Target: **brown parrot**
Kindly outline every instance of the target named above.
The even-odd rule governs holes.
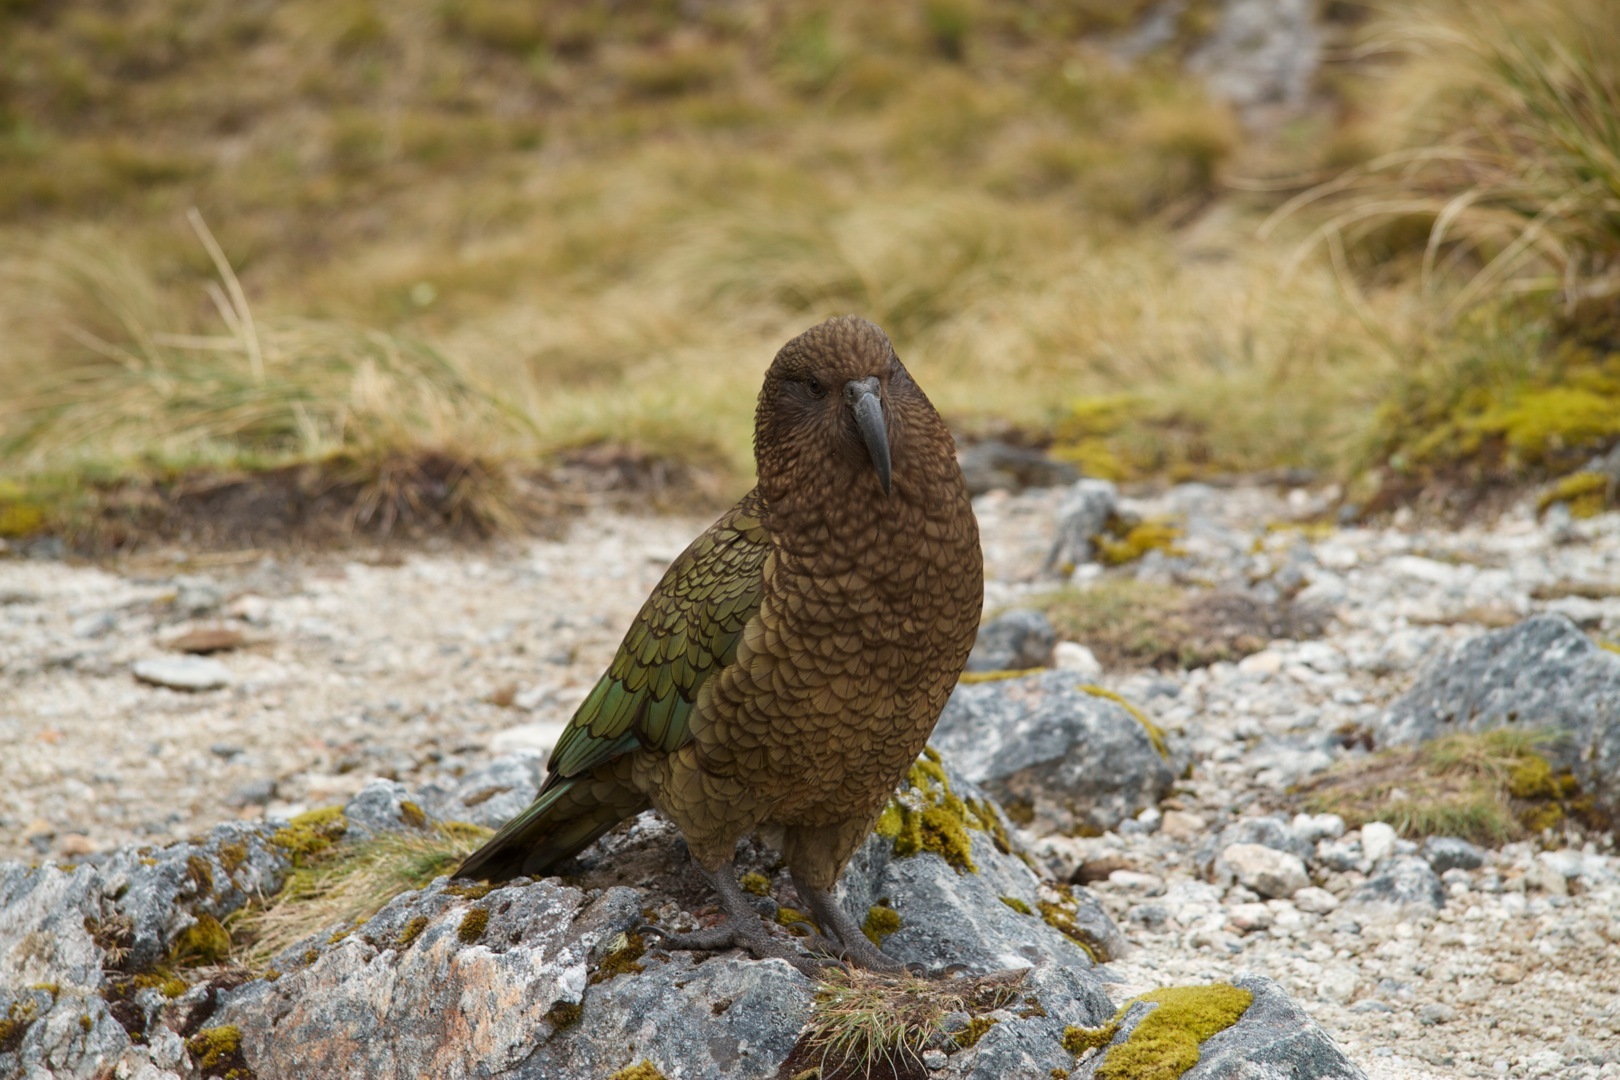
[[[631,815],[653,806],[679,827],[697,864],[712,883],[728,919],[716,928],[665,938],[667,947],[713,949],[735,945],[809,969],[814,963],[773,938],[738,886],[733,861],[738,840],[756,831],[779,848],[798,892],[841,957],[868,968],[892,970],[899,966],[870,943],[830,890],[927,741],[974,643],[983,603],[982,562],[977,526],[949,431],[879,328],[857,317],[826,320],[783,346],[766,374],[756,410],[757,485],[674,560],[630,627],[611,665],[574,715],[555,747],[536,800],[461,865],[456,876],[494,880],[545,873]]]

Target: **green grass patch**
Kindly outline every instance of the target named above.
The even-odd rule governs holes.
[[[1193,590],[1124,578],[1104,578],[1086,587],[1068,588],[1034,598],[1031,603],[1046,613],[1060,637],[1087,645],[1106,669],[1138,667],[1198,667],[1222,660],[1235,660],[1266,647],[1273,638],[1298,639],[1319,636],[1322,630],[1320,617],[1286,602],[1268,604],[1243,595]]]
[[[1481,844],[1496,845],[1560,825],[1568,815],[1583,815],[1589,808],[1575,781],[1567,772],[1556,772],[1544,754],[1552,736],[1542,731],[1500,728],[1481,733],[1453,733],[1417,747],[1381,751],[1363,760],[1348,760],[1297,789],[1310,813],[1338,813],[1353,829],[1369,821],[1387,822],[1405,837],[1456,836]]]

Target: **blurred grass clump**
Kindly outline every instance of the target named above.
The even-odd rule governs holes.
[[[1163,47],[1125,62],[1117,45],[1156,5],[948,0],[700,5],[492,0],[254,0],[221,7],[180,0],[9,0],[0,14],[0,478],[27,490],[69,479],[342,460],[351,469],[417,452],[523,470],[597,443],[718,468],[733,488],[747,483],[753,394],[775,348],[822,316],[856,311],[886,327],[939,406],[965,431],[1015,424],[1096,475],[1176,477],[1287,466],[1374,477],[1373,503],[1435,483],[1538,480],[1619,435],[1603,419],[1616,343],[1597,314],[1613,297],[1616,245],[1615,22],[1600,0],[1513,0],[1480,19],[1458,0],[1427,0],[1378,17],[1338,4],[1328,29],[1357,61],[1324,68],[1316,105],[1280,128],[1248,129],[1182,63],[1220,20],[1215,4],[1187,4]]]

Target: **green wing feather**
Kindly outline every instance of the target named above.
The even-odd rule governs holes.
[[[656,586],[627,633],[611,665],[576,712],[550,755],[548,787],[559,779],[577,776],[638,747],[671,753],[691,739],[689,718],[700,688],[710,675],[734,659],[742,629],[759,607],[769,541],[762,522],[763,502],[752,491],[681,554]]]

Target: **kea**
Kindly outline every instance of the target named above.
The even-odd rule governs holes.
[[[773,939],[739,887],[733,862],[739,839],[756,832],[780,852],[800,896],[825,934],[815,943],[846,962],[881,971],[900,967],[872,945],[831,894],[840,874],[926,743],[973,646],[983,602],[983,566],[977,526],[949,430],[876,325],[845,316],[817,325],[783,346],[766,373],[754,420],[758,484],[675,559],[637,615],[609,668],[579,707],[554,748],[537,799],[461,865],[456,876],[497,881],[544,874],[632,815],[653,806],[675,824],[718,897],[726,920],[714,928],[664,937],[666,947],[709,950],[735,946],[812,971],[819,964]]]

